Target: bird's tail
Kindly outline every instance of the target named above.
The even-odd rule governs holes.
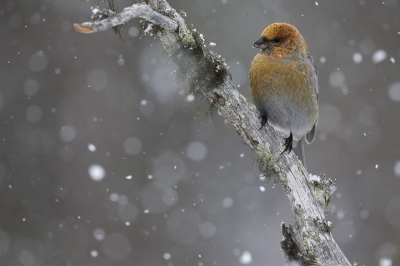
[[[304,152],[304,143],[303,139],[300,139],[297,143],[296,147],[295,147],[292,149],[295,154],[296,154],[300,161],[302,161],[304,167],[306,168],[306,164]]]

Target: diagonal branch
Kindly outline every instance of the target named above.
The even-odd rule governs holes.
[[[151,30],[158,35],[169,57],[177,64],[182,76],[186,77],[189,81],[189,89],[192,93],[201,94],[227,119],[249,147],[254,150],[260,158],[260,170],[267,176],[274,176],[282,186],[289,200],[295,221],[295,226],[287,226],[282,222],[282,232],[284,236],[281,246],[285,257],[288,261],[295,261],[305,265],[340,265],[347,266],[351,265],[332,237],[331,230],[331,223],[326,221],[325,213],[329,210],[330,196],[336,187],[333,180],[323,180],[315,176],[309,176],[306,170],[298,159],[293,153],[281,155],[283,144],[282,140],[271,127],[259,131],[258,113],[254,105],[248,102],[244,96],[239,93],[229,80],[229,74],[226,67],[220,56],[208,50],[201,35],[194,29],[187,25],[181,15],[164,0],[150,0],[148,4],[134,4],[116,15],[99,21],[74,24],[76,31],[84,33],[91,33],[106,30],[116,26],[121,25],[136,17],[144,19],[150,26]]]

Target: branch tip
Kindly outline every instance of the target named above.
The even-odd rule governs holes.
[[[92,33],[94,32],[94,28],[91,26],[86,26],[81,24],[75,23],[74,22],[74,26],[73,24],[75,30],[80,33],[84,33],[89,34],[87,33]]]

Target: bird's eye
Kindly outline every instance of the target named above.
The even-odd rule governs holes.
[[[276,43],[278,43],[282,40],[279,38],[275,38],[272,40]]]

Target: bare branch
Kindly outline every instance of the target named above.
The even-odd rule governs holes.
[[[121,12],[115,15],[116,16],[109,17],[103,20],[91,22],[87,22],[80,24],[75,23],[74,26],[75,30],[81,33],[93,33],[107,30],[113,27],[121,25],[133,19],[134,18],[139,17],[160,26],[164,29],[168,31],[175,31],[179,25],[176,22],[169,18],[160,14],[152,9],[152,8],[145,4],[134,4],[133,6],[127,7]]]
[[[164,0],[150,0],[148,5],[134,5],[125,9],[120,13],[110,18],[95,22],[88,22],[74,25],[77,32],[90,33],[108,29],[126,22],[135,17],[139,17],[159,26],[157,33],[169,57],[176,63],[182,74],[188,78],[193,92],[201,94],[227,119],[249,147],[255,151],[261,159],[260,168],[265,175],[274,176],[281,184],[289,200],[296,223],[293,227],[282,224],[282,230],[284,237],[281,246],[287,260],[299,262],[303,265],[335,265],[347,266],[351,265],[332,237],[331,230],[331,223],[326,221],[325,213],[329,210],[330,196],[335,188],[335,183],[331,180],[322,180],[316,176],[309,177],[307,172],[298,159],[293,153],[281,155],[284,143],[271,126],[259,131],[260,123],[258,119],[258,113],[254,105],[248,102],[245,97],[236,90],[229,80],[229,76],[224,63],[220,60],[220,56],[207,50],[203,41],[197,30],[191,30],[179,13]]]

